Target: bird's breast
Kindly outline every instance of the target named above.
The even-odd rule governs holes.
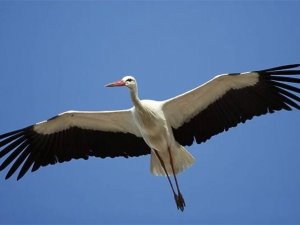
[[[137,110],[136,109],[135,118],[140,129],[143,133],[151,133],[153,134],[162,129],[164,125],[164,119],[160,117],[155,113],[148,110],[141,111]]]
[[[161,114],[159,110],[155,110],[155,108],[149,108],[145,106],[141,109],[136,108],[134,111],[134,117],[138,126],[139,129],[146,143],[152,148],[159,150],[166,147],[167,146],[168,138],[168,130],[166,121],[163,115],[164,114]]]

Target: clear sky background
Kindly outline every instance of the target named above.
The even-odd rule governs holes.
[[[189,90],[221,73],[255,70],[292,63],[300,63],[300,2],[294,1],[230,1],[224,2],[210,1],[87,1],[0,1],[0,94],[1,98],[0,115],[0,133],[20,128],[51,117],[66,110],[112,110],[132,107],[127,89],[104,89],[106,83],[122,78],[124,74],[132,74],[138,79],[141,98],[163,100]],[[177,210],[166,178],[151,176],[149,169],[149,156],[127,159],[109,159],[91,158],[87,161],[77,160],[44,168],[29,174],[17,182],[15,176],[8,180],[4,180],[7,169],[0,174],[0,224],[88,223],[107,224],[121,223],[140,224],[171,224],[254,223],[300,223],[300,155],[299,138],[300,112],[295,111],[278,113],[254,119],[227,132],[214,137],[206,143],[188,148],[197,160],[194,166],[178,177],[187,206],[183,213]]]

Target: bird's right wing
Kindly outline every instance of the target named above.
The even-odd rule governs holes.
[[[86,159],[90,156],[94,156],[103,158],[120,156],[127,157],[144,155],[150,153],[150,149],[144,141],[134,121],[131,110],[121,110],[119,111],[85,112],[73,111],[69,111],[58,115],[46,121],[41,122],[25,128],[0,135],[0,158],[7,156],[0,166],[0,171],[4,169],[10,164],[12,165],[7,174],[6,178],[9,178],[20,166],[21,168],[18,177],[19,180],[28,170],[32,165],[32,172],[43,166],[80,158]]]
[[[299,67],[300,64],[295,64],[256,71],[243,73],[225,74],[217,76],[204,84],[192,90],[163,102],[163,110],[166,117],[173,129],[175,139],[182,145],[191,145],[195,139],[197,143],[204,142],[214,135],[227,130],[254,117],[284,109],[287,110],[294,108],[300,109],[300,98],[295,94],[300,93],[300,88],[289,84],[300,84],[300,79],[292,75],[300,75],[300,70],[293,70],[293,68]]]

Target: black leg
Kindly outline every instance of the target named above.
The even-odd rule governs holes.
[[[179,209],[182,211],[184,210],[185,204],[184,200],[180,192],[179,192],[178,196],[175,191],[172,183],[170,179],[169,174],[168,174],[164,163],[157,150],[153,150],[155,153],[160,162],[162,167],[165,172],[170,185],[172,190],[177,207]],[[177,189],[179,191],[177,182],[176,181]],[[175,175],[173,167],[172,170],[173,168],[173,172]]]
[[[173,192],[174,196],[176,195],[173,185],[167,172],[165,165],[163,161],[159,155],[157,150],[154,150],[155,153],[160,162],[162,167],[163,167],[164,171],[165,172],[170,185]]]
[[[172,155],[170,149],[169,147],[168,150],[170,159],[171,169],[172,167],[173,174],[175,181],[176,186],[178,194],[176,202],[180,203],[176,205],[179,205],[180,210],[183,211],[185,206],[186,206],[185,203],[184,199],[180,191],[176,175],[174,168],[174,164]]]

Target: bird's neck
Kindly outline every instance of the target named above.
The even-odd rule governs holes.
[[[131,99],[135,107],[139,107],[137,108],[141,107],[141,102],[138,95],[138,91],[137,87],[130,89],[130,91]]]

